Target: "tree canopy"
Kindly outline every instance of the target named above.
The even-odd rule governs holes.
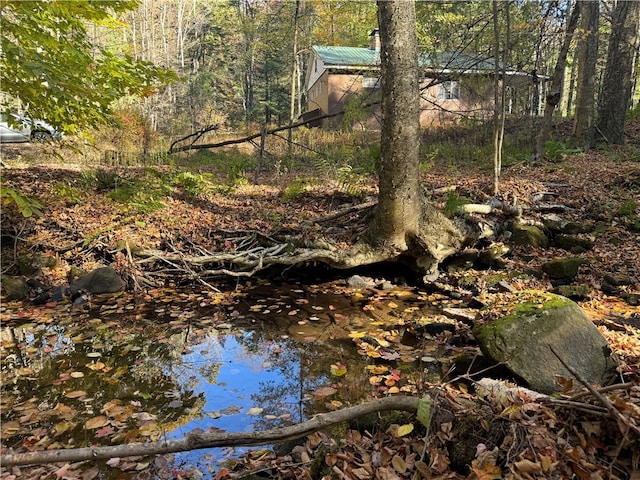
[[[95,126],[106,122],[111,112],[113,101],[125,95],[150,95],[163,83],[176,78],[174,74],[147,62],[137,61],[127,54],[117,54],[90,41],[89,29],[93,26],[123,27],[112,15],[135,8],[138,2],[129,0],[96,1],[82,0],[72,2],[60,1],[43,2],[39,1],[1,0],[2,34],[0,61],[2,91],[10,97],[1,103],[4,110],[12,100],[18,100],[31,118],[43,118],[65,133],[73,133],[84,127]]]

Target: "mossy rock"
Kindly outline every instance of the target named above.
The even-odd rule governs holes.
[[[573,253],[582,253],[591,250],[593,247],[593,243],[591,240],[575,236],[569,235],[559,235],[553,239],[553,245],[559,248],[569,251]]]
[[[548,246],[549,242],[547,237],[542,230],[535,226],[523,225],[515,222],[511,227],[512,236],[511,237],[511,242],[516,245],[539,247],[545,248]]]
[[[573,376],[558,358],[556,354],[568,364],[590,383],[604,384],[614,372],[617,362],[611,355],[607,341],[586,314],[576,303],[565,297],[545,292],[528,292],[525,302],[511,306],[513,313],[475,326],[473,332],[484,355],[503,364],[515,375],[523,379],[532,389],[545,393],[553,393],[559,389],[555,379],[559,376],[573,379]]]
[[[13,277],[6,275],[1,275],[1,287],[2,293],[7,300],[23,300],[27,298],[30,289],[27,283],[24,279],[17,277]]]
[[[542,267],[543,272],[553,279],[572,281],[578,274],[579,267],[589,262],[587,260],[579,257],[568,257],[566,258],[555,258],[543,264]]]
[[[566,234],[573,235],[583,233],[588,233],[593,231],[595,227],[585,224],[566,220],[554,214],[551,214],[544,217],[543,221],[545,228],[554,233]]]
[[[553,292],[559,295],[569,298],[573,300],[581,300],[587,298],[591,292],[591,288],[586,285],[560,285],[553,290]]]

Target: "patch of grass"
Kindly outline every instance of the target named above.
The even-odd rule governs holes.
[[[622,202],[618,208],[617,215],[620,216],[624,216],[629,217],[633,216],[638,208],[637,202],[633,199],[628,199]]]
[[[552,162],[561,162],[566,155],[572,155],[582,153],[582,149],[570,146],[567,142],[555,139],[551,139],[545,143],[544,154],[544,158]]]

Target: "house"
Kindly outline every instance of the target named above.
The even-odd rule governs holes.
[[[342,120],[336,117],[322,121],[312,121],[321,116],[337,113],[348,107],[350,100],[356,97],[360,104],[368,105],[368,113],[356,122],[364,128],[380,128],[380,107],[378,102],[380,93],[380,42],[378,29],[371,31],[369,47],[312,46],[306,72],[306,88],[307,110],[302,116],[311,126],[339,124]],[[442,52],[435,54],[421,53],[418,64],[422,70],[420,108],[420,122],[423,127],[442,124],[466,118],[482,120],[490,118],[493,114],[493,90],[494,60],[489,58],[461,52]],[[543,93],[545,78],[532,73],[508,69],[503,76],[507,84],[507,112],[540,116],[542,109]]]

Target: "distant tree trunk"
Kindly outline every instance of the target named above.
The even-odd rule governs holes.
[[[292,68],[290,96],[291,94],[290,103],[290,116],[289,121],[290,125],[294,123],[295,119],[296,92],[298,60],[297,58],[298,54],[297,50],[298,44],[298,21],[300,9],[300,0],[296,0],[293,21],[293,30],[294,28],[293,37]],[[292,129],[288,129],[288,138],[289,142],[288,146],[289,152],[291,152],[292,144]]]
[[[567,96],[566,113],[567,118],[571,116],[573,110],[575,89],[576,75],[576,59],[579,52],[579,46],[576,46],[574,55],[574,59],[571,63],[569,85]]]
[[[447,218],[425,200],[421,190],[419,164],[419,142],[420,136],[419,113],[419,74],[417,48],[415,3],[403,0],[379,0],[378,5],[378,16],[381,40],[382,109],[381,157],[379,171],[379,187],[378,204],[375,216],[365,236],[368,244],[378,250],[387,252],[390,258],[407,253],[425,273],[436,273],[438,262],[458,249],[462,240],[462,235]]]
[[[566,67],[566,62],[568,53],[575,30],[577,26],[580,13],[581,2],[576,2],[567,24],[565,35],[556,63],[551,81],[551,86],[547,94],[543,122],[536,140],[536,147],[534,155],[534,161],[542,161],[544,153],[544,147],[549,135],[551,128],[554,112],[561,99],[561,94],[564,81],[564,74]]]
[[[505,71],[508,63],[509,39],[510,20],[509,15],[509,1],[505,3],[506,38],[502,58],[502,67],[501,69],[499,63],[500,55],[500,30],[499,19],[498,0],[493,0],[492,4],[493,14],[494,42],[494,153],[494,159],[493,194],[497,196],[499,189],[499,181],[501,172],[502,156],[502,149],[504,137],[504,132],[506,112],[506,80]]]
[[[639,34],[640,20],[640,1],[617,1],[613,14],[606,66],[601,97],[599,101],[598,118],[597,122],[599,134],[603,136],[606,141],[616,144],[624,144],[624,127],[627,110],[632,99],[631,94],[633,83],[632,75]]]
[[[582,37],[578,60],[578,71],[576,101],[575,118],[573,132],[575,143],[585,151],[592,148],[594,142],[595,122],[594,114],[595,110],[595,96],[596,64],[598,56],[598,34],[599,0],[578,0],[581,5],[581,31]]]

